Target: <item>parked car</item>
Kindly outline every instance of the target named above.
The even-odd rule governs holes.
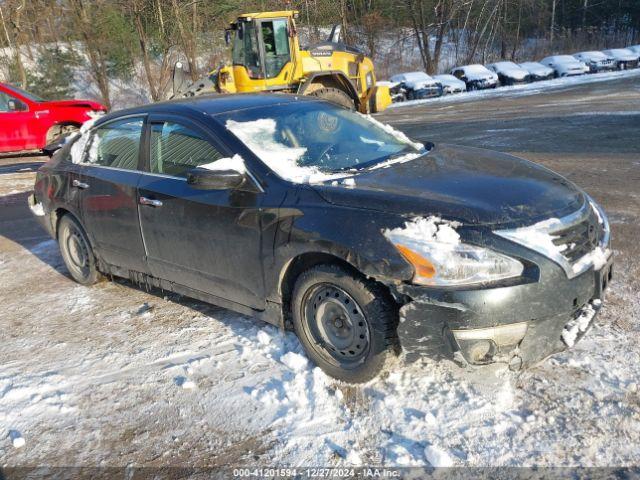
[[[616,70],[616,64],[613,57],[600,51],[586,51],[584,52],[580,52],[573,55],[573,57],[587,65],[590,73],[595,73],[603,71],[612,70]]]
[[[529,82],[529,72],[513,62],[507,61],[502,61],[487,65],[487,68],[497,74],[501,85],[512,85]]]
[[[451,74],[458,79],[464,81],[468,90],[476,90],[481,89],[496,88],[498,81],[498,76],[482,65],[475,64],[465,66],[457,67],[452,70]]]
[[[518,65],[528,71],[530,80],[533,81],[538,81],[549,80],[554,78],[554,70],[549,67],[537,62],[524,62]]]
[[[543,58],[540,63],[553,69],[555,77],[561,77],[581,75],[589,72],[589,67],[585,64],[572,56],[568,55],[556,55]]]
[[[400,88],[405,89],[407,100],[413,100],[437,97],[441,96],[443,93],[442,85],[436,80],[427,74],[426,73],[417,71],[418,72],[409,72],[395,75],[390,78],[390,81],[399,84]]]
[[[0,83],[0,142],[0,153],[33,150],[39,150],[58,138],[78,130],[81,124],[88,120],[98,112],[102,113],[106,112],[106,108],[99,103],[87,100],[73,100],[47,101],[33,94],[11,85]]]
[[[449,74],[440,74],[433,77],[436,80],[443,86],[443,94],[454,94],[459,93],[466,92],[466,83]]]
[[[142,106],[109,114],[62,147],[39,169],[29,202],[34,215],[59,244],[64,263],[73,279],[86,286],[97,282],[102,275],[120,277],[214,303],[295,331],[309,357],[328,374],[351,383],[371,380],[399,350],[409,362],[422,355],[455,359],[462,364],[508,362],[515,370],[568,347],[584,335],[602,304],[603,292],[611,278],[612,255],[609,245],[609,225],[605,213],[584,191],[550,170],[507,154],[467,147],[415,143],[391,127],[327,102],[307,96],[246,94],[233,96],[206,96]]]
[[[615,49],[605,50],[604,53],[612,57],[618,70],[622,70],[634,68],[638,68],[640,54],[630,49],[620,48],[622,49]]]

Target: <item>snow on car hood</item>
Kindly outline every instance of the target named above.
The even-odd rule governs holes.
[[[633,61],[638,60],[639,55],[628,49],[614,49],[605,51],[606,54],[611,56],[620,61]]]
[[[528,71],[518,66],[504,63],[497,63],[495,65],[498,71],[503,74],[516,79],[524,79],[528,75]]]
[[[390,165],[386,168],[364,170],[356,176],[356,184],[351,188],[326,184],[313,187],[330,203],[353,207],[373,209],[410,216],[421,216],[436,215],[464,223],[520,226],[527,225],[552,217],[561,217],[577,211],[587,200],[580,190],[561,176],[531,162],[506,154],[480,149],[447,145],[438,145],[428,153],[410,161]]]
[[[391,77],[391,82],[404,83],[408,87],[415,90],[423,89],[424,88],[437,85],[437,81],[425,73],[423,72],[408,72]]]
[[[497,80],[497,75],[489,70],[485,67],[481,65],[470,65],[464,67],[464,72],[466,76],[469,80],[482,80],[490,78],[491,79]]]
[[[582,61],[587,60],[585,61],[589,61],[598,62],[608,60],[608,56],[602,52],[594,51],[592,52],[583,52],[576,54],[576,58]]]
[[[526,70],[531,74],[543,76],[549,75],[553,73],[552,69],[544,65],[534,62],[526,62],[519,65]]]
[[[466,84],[462,81],[458,79],[451,75],[437,75],[433,77],[443,85],[454,87],[460,87],[465,88]]]

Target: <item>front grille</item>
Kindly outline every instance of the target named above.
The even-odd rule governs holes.
[[[596,214],[591,210],[589,216],[577,223],[553,232],[553,243],[561,248],[561,253],[570,263],[574,263],[585,255],[593,250],[603,241],[605,233],[603,227],[600,223]]]

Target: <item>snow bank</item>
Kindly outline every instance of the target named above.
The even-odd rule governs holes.
[[[287,180],[298,183],[314,183],[344,177],[344,174],[325,174],[315,167],[305,167],[298,165],[298,162],[306,152],[306,148],[290,147],[282,143],[275,138],[276,129],[277,125],[275,119],[265,118],[252,121],[242,122],[227,120],[225,127],[235,135],[275,172],[281,177]]]
[[[219,159],[213,162],[199,166],[199,168],[202,168],[214,171],[234,170],[240,173],[246,173],[246,166],[243,159],[239,154],[236,154],[232,157],[228,157]]]

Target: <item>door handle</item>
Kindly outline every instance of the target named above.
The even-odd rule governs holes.
[[[89,184],[82,182],[76,179],[75,178],[72,182],[72,186],[81,189],[85,189],[89,188]]]
[[[159,200],[146,198],[146,197],[141,196],[139,199],[139,203],[142,205],[146,205],[155,207],[159,207],[162,206],[162,202]]]

